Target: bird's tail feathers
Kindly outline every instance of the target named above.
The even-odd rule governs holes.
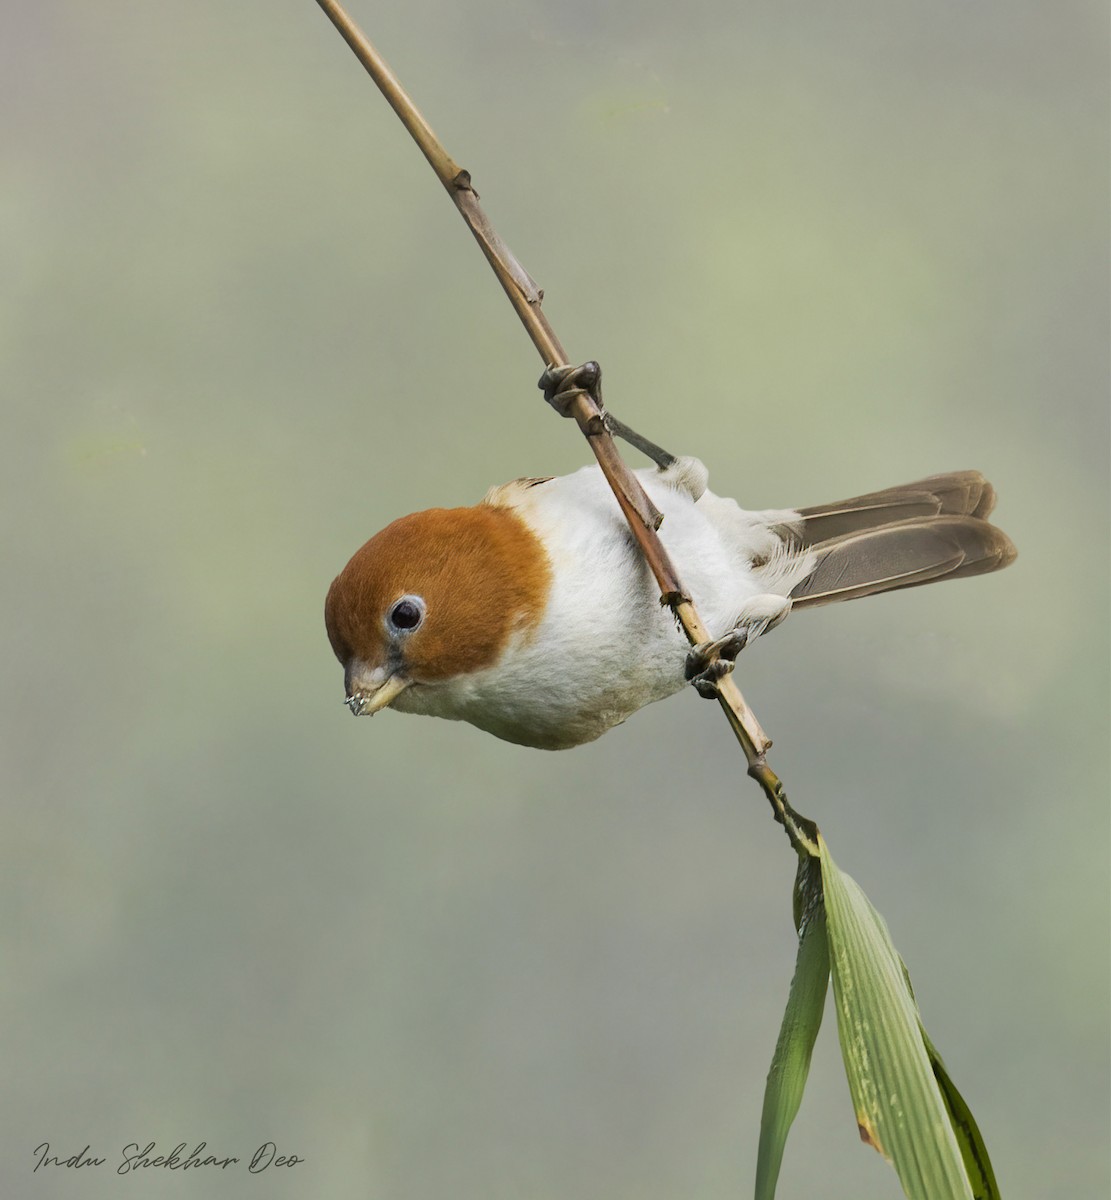
[[[1007,535],[986,521],[995,504],[995,493],[990,483],[977,471],[962,471],[932,476],[915,482],[832,503],[797,509],[799,520],[782,527],[784,538],[812,556],[813,569],[791,592],[796,609],[942,580],[960,578],[997,570],[1009,564],[1017,554]]]
[[[960,578],[991,572],[1010,564],[1017,552],[1006,534],[977,515],[942,515],[910,517],[878,526],[842,533],[809,547],[816,560],[813,570],[791,592],[794,608],[803,608],[942,580]]]
[[[847,534],[865,531],[913,519],[951,515],[987,518],[995,504],[995,492],[991,485],[978,471],[962,471],[932,476],[918,481],[832,503],[798,509],[803,525],[792,530],[804,546],[813,546]]]

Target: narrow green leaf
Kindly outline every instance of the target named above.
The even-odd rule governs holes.
[[[974,1117],[949,1075],[942,1059],[920,1022],[920,1033],[953,1128],[971,1184],[975,1200],[1001,1200],[1000,1194],[986,1146]]]
[[[861,1137],[891,1161],[909,1200],[973,1200],[973,1194],[953,1126],[922,1036],[918,1012],[900,959],[884,921],[855,882],[836,867],[823,840],[819,837],[833,980],[842,1053]]]
[[[760,1132],[755,1191],[755,1200],[773,1200],[788,1132],[798,1111],[809,1070],[813,1048],[821,1023],[830,970],[826,920],[821,890],[820,870],[815,860],[806,859],[800,866],[796,890],[796,924],[799,930],[799,944],[795,971],[780,1032],[766,1084]]]

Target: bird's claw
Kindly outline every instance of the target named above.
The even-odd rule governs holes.
[[[733,670],[736,658],[748,643],[750,632],[748,626],[741,626],[732,630],[722,638],[694,646],[687,656],[685,667],[685,677],[703,698],[713,699],[718,695],[718,681]]]
[[[549,366],[538,380],[538,387],[544,392],[544,398],[562,417],[571,417],[573,401],[580,395],[588,395],[600,410],[602,409],[601,384],[601,369],[599,364],[593,360],[577,366]]]
[[[627,442],[655,462],[663,472],[680,467],[681,483],[697,500],[706,488],[705,469],[698,463],[693,484],[686,479],[689,469],[682,467],[681,463],[697,463],[694,459],[681,460],[641,435],[605,410],[602,399],[600,365],[592,360],[578,366],[554,365],[547,367],[538,382],[538,387],[543,391],[545,400],[563,417],[571,417],[573,401],[580,395],[588,395],[598,409],[590,432],[597,434],[606,432]]]

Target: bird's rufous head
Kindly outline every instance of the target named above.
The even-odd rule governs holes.
[[[366,542],[331,585],[326,599],[325,620],[330,644],[344,668],[346,703],[355,715],[371,714],[391,704],[406,688],[432,685],[495,665],[516,634],[527,634],[537,626],[546,604],[552,571],[540,540],[512,510],[482,504],[469,508],[433,509],[398,519]]]

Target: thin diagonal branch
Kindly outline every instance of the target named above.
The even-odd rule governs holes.
[[[478,203],[469,172],[454,162],[380,54],[335,0],[317,0],[412,136],[467,223],[546,366],[568,366],[567,355],[541,308],[543,293],[494,229]],[[604,423],[600,407],[584,392],[574,399],[570,412],[588,441],[657,582],[663,603],[670,607],[692,646],[712,640],[657,534],[658,514],[635,476],[622,459]],[[816,827],[791,809],[781,782],[767,764],[765,754],[771,744],[731,675],[725,675],[716,684],[716,696],[749,763],[749,774],[760,784],[796,850],[803,856],[817,857]]]

